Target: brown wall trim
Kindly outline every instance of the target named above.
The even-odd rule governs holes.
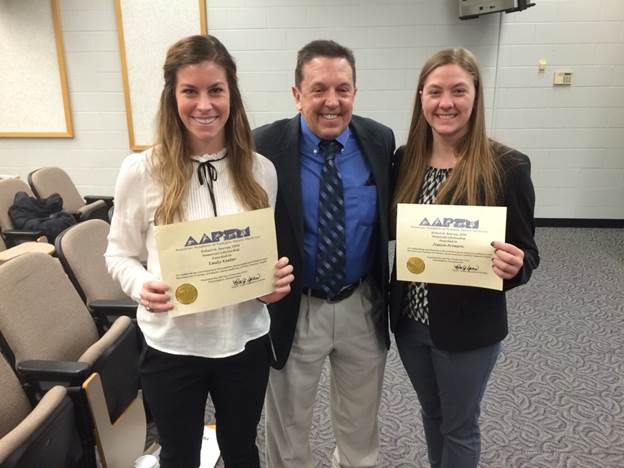
[[[564,218],[536,218],[535,223],[537,227],[566,227],[589,228],[624,228],[624,219],[586,219]]]

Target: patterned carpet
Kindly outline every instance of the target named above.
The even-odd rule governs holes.
[[[624,230],[598,229],[538,228],[537,236],[542,262],[529,284],[508,293],[510,332],[485,395],[481,416],[482,438],[481,468],[624,468]],[[381,438],[381,457],[379,466],[385,468],[411,468],[428,467],[418,401],[401,364],[394,343],[389,354],[380,416]],[[327,403],[329,390],[327,369],[324,370],[318,395],[311,440],[317,467],[330,467],[329,458],[333,448],[333,436]],[[264,431],[262,422],[259,428],[258,446],[263,450]]]

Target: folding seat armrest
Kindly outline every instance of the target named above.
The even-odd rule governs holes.
[[[113,201],[114,197],[112,196],[96,195],[85,195],[83,198],[87,204],[94,202],[98,200],[101,200],[105,202],[108,209],[113,206]]]
[[[129,317],[119,317],[103,337],[89,349],[98,348],[98,343],[105,344],[103,352],[93,362],[93,371],[98,372],[101,376],[108,407],[112,421],[116,419],[137,395],[139,386],[139,349],[136,329]],[[89,361],[89,350],[82,355],[85,361]]]
[[[19,362],[16,366],[18,374],[27,382],[31,384],[36,388],[43,382],[52,382],[65,383],[71,386],[80,386],[91,372],[91,365],[83,362],[67,361],[27,360]]]
[[[7,246],[10,247],[26,242],[36,241],[40,241],[47,242],[47,239],[45,235],[42,231],[31,231],[17,230],[11,229],[13,230],[3,230],[2,233],[6,241]]]
[[[68,213],[73,216],[73,217],[76,222],[80,222],[82,217],[82,213],[80,211],[76,210],[63,210],[67,213]]]
[[[119,316],[124,315],[132,318],[136,317],[137,303],[130,299],[126,300],[97,300],[89,302],[88,306],[94,316],[101,318],[105,318],[108,316]]]
[[[80,221],[84,221],[92,219],[101,219],[108,222],[108,209],[106,202],[102,200],[97,199],[92,202],[85,205],[79,209],[80,217]]]

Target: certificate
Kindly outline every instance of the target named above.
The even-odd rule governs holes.
[[[404,281],[470,286],[502,290],[502,279],[495,274],[492,268],[492,259],[494,255],[494,248],[490,245],[492,241],[505,241],[506,207],[495,207],[425,204],[398,204],[397,213],[397,279]]]
[[[155,227],[155,236],[163,281],[170,286],[174,308],[169,313],[174,316],[184,315],[211,310],[256,298],[273,291],[274,271],[277,253],[273,208],[266,208],[242,213]]]

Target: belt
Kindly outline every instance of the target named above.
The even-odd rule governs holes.
[[[350,297],[357,288],[364,280],[364,277],[355,282],[344,286],[334,295],[330,295],[321,290],[313,288],[303,288],[303,293],[310,296],[324,300],[330,303],[336,303],[341,301]]]

